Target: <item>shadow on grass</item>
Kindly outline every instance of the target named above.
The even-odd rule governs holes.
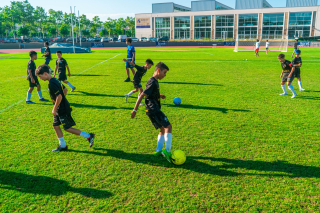
[[[218,158],[210,157],[188,157],[187,155],[187,160],[185,164],[177,167],[192,171],[199,173],[206,174],[224,176],[242,176],[246,175],[259,176],[290,177],[294,178],[299,177],[305,177],[312,178],[310,177],[320,178],[320,167],[298,165],[289,163],[285,161],[264,162],[264,161],[241,160],[237,159]],[[119,150],[108,149],[98,148],[94,148],[95,151],[88,151],[68,150],[71,152],[90,154],[107,157],[107,156],[139,163],[155,166],[172,167],[176,167],[172,164],[170,164],[163,158],[154,156],[149,154],[145,154],[127,153],[123,151]],[[240,169],[238,168],[253,171],[253,173],[240,173],[228,170],[232,169]],[[197,160],[204,160],[216,162],[219,162],[219,165],[215,166],[210,165],[206,163]],[[256,174],[254,171],[267,172],[271,173],[265,174]],[[274,174],[272,172],[282,172],[286,174]],[[96,152],[101,151],[103,152]]]
[[[8,171],[0,170],[0,189],[5,189],[14,190],[25,193],[40,194],[47,195],[60,196],[65,194],[68,192],[72,192],[81,194],[87,197],[95,198],[100,199],[111,197],[112,193],[105,191],[87,188],[75,188],[71,187],[67,181],[57,179],[49,177],[43,176],[38,176],[30,175]]]
[[[210,84],[200,83],[186,82],[160,82],[160,84],[175,84],[190,85],[198,85],[205,86],[209,85],[216,86],[224,86],[220,84]]]
[[[227,113],[228,111],[243,112],[252,112],[249,110],[235,109],[231,109],[215,107],[198,106],[196,105],[187,105],[183,104],[176,106],[177,105],[167,104],[163,104],[161,105],[165,105],[169,107],[183,108],[188,109],[193,109],[208,110],[212,110],[219,111],[223,113]]]
[[[81,93],[86,96],[90,96],[105,97],[117,97],[125,99],[123,98],[125,98],[124,94],[123,96],[115,95],[104,94],[92,93],[80,91],[76,91],[67,95],[81,95],[78,93]]]
[[[301,99],[312,100],[320,100],[320,97],[308,96],[298,96],[297,98]]]
[[[113,109],[113,110],[120,109],[131,110],[132,112],[132,106],[131,108],[127,107],[121,107],[107,106],[93,105],[85,104],[71,103],[69,104],[73,107],[80,108],[86,108],[101,109],[110,109],[108,110]]]

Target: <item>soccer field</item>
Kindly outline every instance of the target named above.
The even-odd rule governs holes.
[[[173,150],[181,149],[187,154],[187,162],[181,166],[170,164],[163,157],[158,158],[153,156],[157,143],[157,133],[145,113],[144,107],[140,106],[136,118],[131,120],[130,114],[136,101],[137,92],[125,103],[124,95],[134,88],[132,82],[125,83],[125,63],[120,60],[126,57],[126,49],[95,50],[90,54],[63,54],[71,70],[72,77],[67,79],[78,89],[66,96],[73,109],[72,115],[79,129],[96,134],[94,147],[90,148],[87,141],[80,137],[63,132],[69,148],[67,152],[50,152],[59,145],[52,124],[52,102],[40,103],[35,89],[31,98],[36,104],[26,106],[25,101],[28,88],[26,69],[29,58],[27,53],[0,55],[1,76],[0,83],[0,136],[1,140],[0,165],[0,212],[207,212],[320,212],[320,150],[319,75],[320,49],[302,49],[302,82],[306,92],[299,92],[296,78],[292,84],[298,94],[297,99],[291,99],[291,92],[286,96],[280,96],[281,67],[277,57],[280,52],[260,53],[260,58],[254,58],[254,52],[235,52],[230,48],[196,48],[192,49],[146,48],[136,48],[136,64],[143,66],[148,57],[156,63],[163,61],[171,69],[160,83],[160,92],[168,97],[161,101],[163,110],[173,127]],[[49,99],[47,83],[40,80],[44,98]],[[143,89],[154,70],[154,66],[142,79]],[[183,100],[181,106],[175,106],[172,101],[177,96]],[[45,62],[38,52],[37,66]],[[291,60],[291,52],[286,54],[286,60]],[[52,67],[56,58],[53,53]]]

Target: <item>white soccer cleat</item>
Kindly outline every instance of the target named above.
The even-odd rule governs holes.
[[[129,97],[129,95],[127,94],[125,94],[125,97],[126,103]]]
[[[301,88],[300,91],[305,91],[305,89]]]
[[[297,95],[295,92],[291,98],[294,99]]]
[[[288,95],[288,93],[283,93],[279,95],[282,95],[280,96]]]

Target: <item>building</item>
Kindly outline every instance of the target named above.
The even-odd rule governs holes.
[[[236,0],[234,9],[223,4],[215,0],[204,0],[202,1],[191,1],[191,7],[187,7],[171,3],[161,3],[152,5],[152,13],[140,14],[135,14],[136,22],[136,37],[158,37],[167,36],[171,39],[235,39],[239,34],[239,38],[255,39],[262,35],[264,39],[268,38],[270,39],[283,37],[283,35],[289,35],[290,39],[298,37],[320,36],[320,6],[317,6],[317,0],[286,0],[286,7],[280,8],[273,7],[265,0]]]

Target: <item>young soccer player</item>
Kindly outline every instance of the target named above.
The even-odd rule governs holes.
[[[44,55],[41,56],[44,57],[45,57],[45,64],[49,66],[50,72],[52,75],[53,71],[50,67],[49,64],[52,59],[51,55],[51,51],[49,47],[49,42],[45,42],[44,45],[46,47]]]
[[[258,56],[259,58],[259,51],[260,43],[258,38],[256,43],[255,41],[255,57],[257,57]]]
[[[127,38],[126,40],[127,48],[127,60],[130,61],[134,64],[135,62],[135,49],[133,45],[132,44],[132,40],[131,38]],[[130,78],[129,69],[130,68],[134,77],[135,73],[135,70],[133,69],[134,67],[133,65],[127,62],[125,65],[126,68],[127,78],[125,81],[126,82],[130,82]]]
[[[295,68],[295,73],[294,73],[296,78],[298,79],[298,84],[300,92],[301,91],[305,91],[305,89],[303,89],[301,79],[300,67],[302,66],[302,61],[300,56],[301,52],[301,50],[297,50],[296,52],[296,56],[293,60],[292,63]]]
[[[269,50],[269,43],[267,39],[266,41],[266,54],[268,54]]]
[[[28,74],[27,79],[29,82],[29,89],[27,93],[26,103],[29,104],[33,104],[35,103],[31,101],[32,92],[35,86],[36,88],[37,86],[37,92],[39,97],[39,101],[48,101],[48,100],[43,98],[40,84],[36,75],[35,76],[36,65],[34,61],[35,60],[37,60],[37,54],[35,51],[31,51],[29,52],[30,60],[28,61],[27,76]]]
[[[133,81],[134,87],[135,89],[131,91],[127,94],[125,94],[125,96],[126,102],[130,95],[131,95],[136,92],[140,91],[139,94],[138,99],[141,94],[142,94],[143,90],[141,83],[141,81],[142,77],[146,74],[147,70],[151,68],[153,66],[153,62],[151,59],[147,59],[144,66],[142,67],[136,65],[130,61],[123,59],[123,61],[130,64],[135,67],[137,71],[136,72],[134,76]],[[141,105],[143,105],[142,102]]]
[[[155,71],[152,77],[148,81],[145,89],[138,99],[135,106],[133,111],[131,113],[131,118],[134,118],[141,102],[144,96],[145,100],[146,113],[156,129],[160,129],[160,132],[158,136],[157,148],[156,149],[155,156],[163,155],[171,163],[171,156],[172,134],[172,127],[169,121],[165,115],[161,110],[161,106],[160,99],[165,99],[166,97],[165,95],[161,95],[160,92],[158,80],[163,79],[166,75],[166,74],[169,69],[164,63],[160,62],[155,66]],[[162,151],[164,143],[165,143],[165,150]]]
[[[299,50],[298,46],[299,44],[298,39],[296,39],[296,42],[294,44],[294,50],[291,56],[292,59],[297,50]]]
[[[282,89],[284,93],[280,94],[281,95],[288,95],[285,84],[287,81],[288,88],[293,94],[294,95],[290,98],[295,98],[297,94],[296,93],[292,85],[292,82],[294,78],[294,71],[295,69],[290,61],[286,60],[284,54],[280,54],[278,57],[279,62],[281,62],[282,70],[283,70],[281,75],[280,77],[282,78],[281,85]]]
[[[56,54],[58,58],[56,61],[56,65],[54,75],[53,77],[55,77],[57,69],[58,69],[59,74],[58,79],[66,84],[71,88],[71,92],[72,92],[76,89],[68,80],[67,82],[66,67],[68,70],[68,76],[70,77],[71,75],[69,67],[67,61],[63,58],[62,57],[62,53],[61,51],[57,51]]]
[[[69,103],[66,98],[67,90],[60,81],[55,78],[51,76],[48,65],[41,65],[36,69],[36,74],[41,80],[45,81],[49,81],[48,88],[50,96],[54,105],[52,112],[54,117],[53,122],[53,127],[58,138],[59,142],[59,147],[51,151],[67,151],[68,147],[64,139],[63,134],[59,125],[63,125],[64,130],[70,133],[81,136],[87,139],[91,148],[93,146],[95,134],[91,133],[87,133],[77,129],[71,128],[76,125],[71,115],[72,108],[71,108]]]

